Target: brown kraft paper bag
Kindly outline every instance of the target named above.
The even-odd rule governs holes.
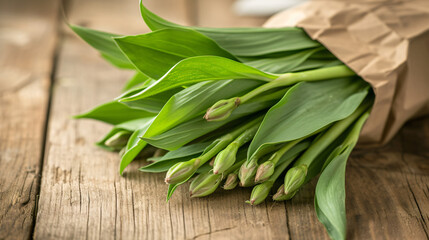
[[[310,37],[319,41],[337,57],[347,65],[372,86],[376,95],[375,103],[370,116],[361,134],[360,146],[370,146],[383,144],[390,140],[406,121],[429,113],[429,0],[420,0],[398,1],[392,0],[328,1],[314,0],[275,15],[266,22],[265,27],[275,27],[296,26],[304,28]]]

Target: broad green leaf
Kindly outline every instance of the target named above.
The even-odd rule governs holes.
[[[231,59],[236,60],[234,56],[218,46],[216,42],[196,31],[189,29],[162,29],[149,33],[140,35],[115,38],[117,44],[130,60],[140,71],[154,79],[159,79],[171,68],[177,63],[185,58],[204,55],[210,55],[219,56]]]
[[[135,130],[128,141],[125,152],[121,159],[119,172],[121,176],[124,170],[135,158],[143,149],[147,144],[144,140],[140,139],[144,134],[152,122],[154,118],[155,117],[148,117],[150,118],[146,118],[146,120],[145,124],[139,127],[139,129]]]
[[[203,115],[209,107],[219,100],[226,99],[244,94],[260,85],[260,81],[247,79],[245,80],[232,80],[214,81],[202,82],[191,86],[177,93],[169,99],[157,116],[152,124],[147,131],[144,137],[149,137],[154,136],[172,128],[195,117]]]
[[[131,108],[133,108],[143,110],[154,113],[157,113],[161,111],[161,110],[170,98],[175,94],[181,90],[183,89],[181,88],[174,88],[176,89],[171,89],[146,98],[127,102],[121,102]]]
[[[185,59],[176,64],[172,69],[161,78],[149,87],[132,96],[121,98],[121,101],[130,101],[145,98],[176,87],[184,86],[204,81],[234,79],[254,79],[264,81],[270,81],[276,79],[278,76],[260,71],[254,68],[232,60],[215,56],[199,56]]]
[[[344,64],[339,60],[325,60],[311,59],[307,59],[307,60],[295,68],[294,67],[293,72],[296,72],[309,70],[314,69],[323,68],[341,65]]]
[[[346,219],[345,196],[345,173],[347,160],[357,142],[361,128],[369,115],[368,111],[356,122],[343,144],[344,145],[338,147],[330,157],[329,162],[324,169],[320,176],[316,187],[315,196],[315,205],[316,213],[319,219],[324,225],[328,233],[332,239],[337,240],[346,239]]]
[[[197,143],[185,146],[173,151],[171,151],[164,155],[160,160],[168,160],[173,159],[186,157],[197,154],[202,153],[210,144],[210,142],[200,142],[202,143]]]
[[[128,59],[121,51],[118,47],[112,37],[120,37],[120,35],[94,30],[87,28],[75,25],[69,25],[69,27],[85,41],[90,45],[100,52],[103,58],[104,58],[112,64],[120,68],[135,69],[133,65]]]
[[[136,72],[134,76],[126,82],[126,83],[123,89],[121,90],[124,92],[128,91],[136,87],[141,85],[145,85],[145,83],[148,83],[153,80],[152,79],[145,75],[139,72]]]
[[[189,27],[178,25],[163,19],[151,12],[140,3],[140,8],[141,14],[148,27],[154,31],[156,30],[168,28],[189,28],[194,29],[216,41],[220,46],[236,56],[258,56],[278,52],[305,49],[321,46],[318,42],[313,40],[300,28],[293,27],[283,28],[215,28]]]
[[[227,124],[234,121],[234,120],[241,121],[245,119],[249,119],[249,115],[256,113],[271,106],[277,102],[277,100],[265,100],[259,101],[257,100],[240,105],[230,116],[227,120],[221,121],[208,122],[201,116],[188,121],[177,126],[161,134],[147,138],[142,138],[150,144],[157,147],[169,150],[175,150],[186,144]]]
[[[105,145],[105,141],[117,133],[121,131],[126,131],[133,132],[139,128],[139,127],[143,126],[147,123],[148,119],[149,118],[142,118],[140,119],[130,120],[114,126],[109,133],[105,135],[105,137],[96,143],[96,145],[110,151],[111,151],[115,150]]]
[[[74,116],[74,118],[80,119],[81,118],[87,118],[102,121],[111,124],[115,125],[126,121],[152,116],[155,114],[141,109],[131,108],[124,104],[116,101],[112,101],[107,103],[100,105],[86,113]]]
[[[292,72],[302,64],[312,55],[317,52],[321,50],[321,48],[316,48],[314,49],[306,50],[290,55],[282,57],[272,58],[261,58],[256,60],[245,62],[245,64],[266,72],[275,73],[283,73]]]
[[[193,28],[214,40],[222,47],[236,56],[261,56],[273,53],[289,51],[309,49],[321,46],[318,42],[313,40],[300,28],[295,27],[277,28],[197,28]]]
[[[335,60],[337,59],[330,51],[323,47],[322,46],[322,50],[317,52],[311,56],[312,59],[325,60]]]
[[[290,88],[281,100],[268,111],[249,148],[248,157],[252,156],[256,151],[260,151],[269,145],[281,143],[297,139],[308,136],[334,122],[342,119],[353,113],[363,100],[368,92],[368,85],[362,80],[358,78],[343,78],[314,82],[301,82]]]
[[[345,189],[344,178],[345,170],[348,154],[345,153],[336,157],[332,161],[322,173],[317,183],[315,202],[316,213],[319,219],[324,225],[328,233],[332,239],[339,240],[346,239],[346,223],[345,200]]]

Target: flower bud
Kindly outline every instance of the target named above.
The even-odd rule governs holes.
[[[236,155],[239,148],[239,145],[234,142],[230,144],[223,150],[217,155],[213,165],[213,170],[214,174],[221,174],[223,173],[231,167],[235,163],[236,159]]]
[[[276,201],[283,201],[291,199],[297,192],[297,191],[286,194],[284,190],[284,184],[280,186],[276,193],[276,194],[273,195],[273,200]]]
[[[288,170],[288,171],[285,176],[284,185],[284,190],[285,194],[289,194],[297,191],[304,183],[306,178],[308,167],[307,169],[307,165],[303,164],[302,165],[296,166]]]
[[[248,203],[251,205],[257,205],[263,202],[267,197],[270,192],[273,185],[273,182],[271,181],[267,181],[265,182],[260,184],[254,187],[251,194],[250,200],[246,201],[246,203]]]
[[[229,173],[227,177],[225,183],[223,187],[226,190],[231,190],[235,188],[238,184],[238,175],[235,173]]]
[[[217,102],[211,107],[208,109],[204,117],[207,121],[221,121],[227,119],[230,115],[240,104],[240,98],[237,97],[225,100],[221,100]]]
[[[210,172],[208,173],[201,174],[191,182],[190,187],[190,193],[191,197],[203,197],[208,195],[212,193],[217,189],[220,184],[222,179],[222,175],[217,175]]]
[[[191,160],[177,163],[171,167],[170,168],[167,172],[166,176],[165,181],[168,184],[175,184],[180,183],[184,181],[193,175],[197,169],[198,169],[200,160],[197,158]]]
[[[254,181],[257,169],[258,168],[257,159],[252,159],[249,161],[244,163],[240,168],[238,176],[239,176],[240,182],[240,186],[246,187],[254,185],[255,182]]]
[[[129,138],[131,135],[131,133],[127,131],[120,131],[118,132],[109,138],[103,144],[115,150],[119,150],[126,146],[127,143]]]
[[[267,161],[259,165],[259,166],[256,173],[255,182],[263,182],[269,179],[274,172],[275,168],[275,164],[271,161]]]

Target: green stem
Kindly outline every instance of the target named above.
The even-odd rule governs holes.
[[[246,160],[247,159],[244,159],[236,163],[227,170],[224,172],[224,176],[226,176],[231,173],[238,173],[238,171],[241,166]]]
[[[282,74],[276,79],[259,87],[248,93],[240,97],[240,105],[248,101],[258,95],[264,92],[274,88],[288,86],[294,84],[298,82],[307,81],[317,81],[330,79],[344,77],[348,77],[356,75],[352,70],[345,65],[337,66],[299,72]]]
[[[276,165],[282,156],[289,150],[302,140],[302,138],[287,143],[272,155],[268,161],[270,161],[275,165]]]
[[[281,174],[290,164],[295,158],[291,158],[285,161],[275,168],[275,170],[273,174],[267,181],[271,181],[274,182]]]
[[[232,143],[236,143],[239,147],[243,146],[243,145],[253,139],[253,138],[257,131],[259,127],[259,124],[256,124],[246,130],[235,139]]]
[[[198,156],[199,162],[198,168],[199,167],[201,166],[208,161],[227,146],[236,138],[242,133],[250,128],[254,125],[259,123],[262,120],[263,116],[260,116],[243,125],[229,133],[223,136],[219,139],[217,140],[217,144],[212,148],[204,154],[199,157]]]

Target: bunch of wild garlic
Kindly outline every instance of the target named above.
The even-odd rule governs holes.
[[[226,190],[233,190],[237,185],[253,188],[248,204],[256,205],[264,201],[270,194],[276,184],[280,185],[272,198],[277,201],[290,200],[303,185],[320,173],[315,195],[315,204],[318,217],[325,225],[332,238],[339,239],[345,236],[345,203],[344,183],[346,161],[357,141],[359,134],[372,106],[373,96],[368,85],[319,43],[310,39],[301,28],[213,28],[185,27],[163,20],[140,4],[143,18],[153,32],[134,36],[121,36],[76,26],[70,26],[77,34],[100,52],[104,58],[117,67],[135,70],[135,76],[126,83],[123,94],[116,99],[77,117],[100,120],[114,125],[113,129],[97,144],[109,150],[120,151],[121,158],[120,173],[148,144],[167,151],[165,155],[151,158],[152,163],[140,168],[145,172],[167,172],[165,180],[169,187],[167,196],[169,200],[176,187],[190,180],[190,193],[192,197],[208,196],[221,186]]]

